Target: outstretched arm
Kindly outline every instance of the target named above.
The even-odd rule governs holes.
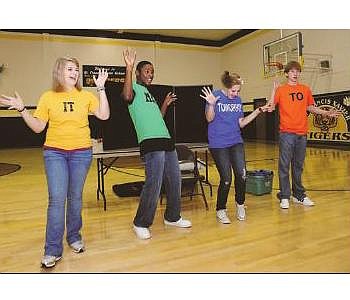
[[[177,97],[174,93],[170,92],[166,95],[166,96],[163,102],[161,109],[162,116],[164,117],[168,108],[170,104],[174,102],[176,99],[177,101]]]
[[[46,126],[46,122],[43,121],[37,118],[32,116],[26,109],[22,99],[19,94],[15,91],[15,97],[5,96],[7,95],[1,95],[0,99],[0,103],[6,106],[9,106],[9,109],[16,109],[21,115],[23,119],[29,128],[33,130],[35,133],[39,133],[43,131],[44,130]]]
[[[97,79],[96,79],[94,74],[93,79],[97,88],[97,91],[99,95],[99,105],[98,109],[94,112],[94,115],[98,118],[102,120],[106,120],[108,119],[110,115],[110,111],[104,85],[108,77],[108,73],[107,70],[103,69],[99,69],[99,74]]]
[[[239,124],[240,128],[242,128],[244,127],[256,118],[260,113],[268,111],[269,107],[267,103],[265,106],[259,107],[256,109],[251,113],[245,117],[239,119]]]
[[[202,90],[203,96],[201,93],[200,97],[206,100],[208,104],[205,112],[207,121],[210,122],[214,119],[215,115],[215,105],[220,96],[216,97],[215,97],[209,87],[203,87]]]
[[[330,110],[324,110],[320,108],[313,105],[311,105],[307,107],[307,111],[308,111],[314,114],[319,114],[328,117],[336,117],[336,118],[343,114],[339,111],[334,109]]]
[[[132,102],[133,98],[134,98],[134,94],[132,86],[132,73],[134,66],[134,65],[136,58],[136,51],[130,50],[129,48],[123,51],[123,55],[126,66],[126,74],[122,94],[123,97],[126,102]]]

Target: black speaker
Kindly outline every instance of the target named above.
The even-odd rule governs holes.
[[[140,196],[142,190],[143,184],[144,186],[144,181],[139,181],[141,182],[130,182],[122,184],[117,184],[112,186],[113,191],[117,196],[122,197],[135,197]]]

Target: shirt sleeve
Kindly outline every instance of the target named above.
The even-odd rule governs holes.
[[[47,104],[49,99],[49,95],[46,93],[44,93],[40,98],[36,109],[33,115],[34,117],[39,119],[45,122],[48,122],[49,118],[49,109]]]

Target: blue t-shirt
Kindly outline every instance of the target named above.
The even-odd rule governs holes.
[[[230,99],[220,90],[216,90],[212,92],[215,97],[220,96],[215,105],[215,116],[213,120],[208,125],[208,132],[209,148],[224,148],[229,147],[236,144],[243,143],[241,132],[239,125],[239,119],[244,117],[243,110],[242,102],[239,96],[232,99]]]

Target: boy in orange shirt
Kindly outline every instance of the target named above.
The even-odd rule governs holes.
[[[270,108],[269,111],[274,110],[275,105],[279,105],[279,114],[280,120],[279,133],[279,165],[278,167],[280,192],[277,194],[280,201],[280,207],[288,210],[291,193],[289,177],[289,170],[291,164],[292,174],[292,198],[293,202],[307,206],[313,206],[314,202],[307,196],[301,180],[306,151],[308,124],[307,111],[316,114],[320,114],[329,117],[338,117],[341,112],[323,110],[315,106],[314,98],[309,87],[298,82],[301,71],[301,65],[295,61],[289,61],[285,67],[284,72],[287,78],[287,83],[283,85],[279,86],[275,83],[272,96],[268,104]]]

